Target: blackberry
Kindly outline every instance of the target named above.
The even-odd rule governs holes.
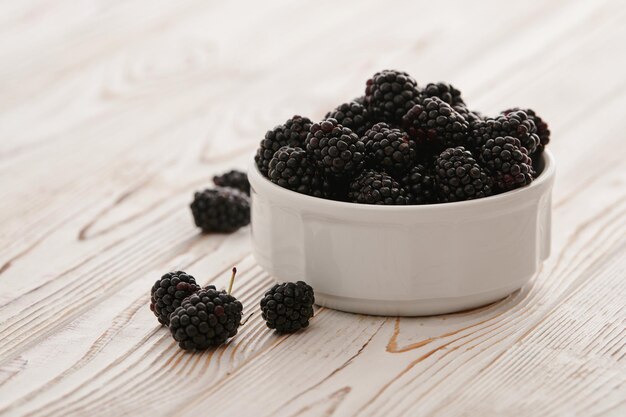
[[[486,197],[492,195],[492,188],[493,180],[488,174],[476,161],[470,152],[461,146],[453,148],[449,148],[443,151],[436,160],[435,167],[436,182],[437,190],[440,202],[448,202],[461,201]]]
[[[218,188],[216,189],[207,189],[195,193],[193,201],[190,206],[196,226],[200,227],[204,233],[212,232],[227,233],[233,232],[250,223],[250,206],[248,197],[236,189],[228,188]]]
[[[250,185],[246,173],[236,170],[231,170],[221,175],[213,177],[213,181],[217,186],[234,188],[250,196]]]
[[[384,70],[375,74],[366,82],[365,99],[365,103],[372,116],[372,120],[376,122],[399,123],[406,112],[419,102],[419,94],[416,81],[406,72],[391,70]]]
[[[399,180],[399,184],[406,190],[409,204],[427,204],[434,203],[437,201],[435,189],[435,180],[433,174],[425,165],[418,164],[413,167]]]
[[[224,343],[227,339],[236,335],[241,322],[243,305],[227,291],[217,291],[215,287],[211,285],[195,293],[183,300],[181,305],[170,315],[169,331],[182,349],[189,350],[201,350]],[[231,280],[230,289],[236,272],[234,267]]]
[[[263,319],[265,320],[268,327],[282,333],[292,333],[302,328],[306,328],[309,324],[309,319],[314,316],[313,305],[315,300],[313,289],[303,281],[299,281],[295,283],[289,282],[288,283],[276,284],[269,290],[265,294],[260,304]]]
[[[362,204],[391,205],[403,205],[407,204],[409,199],[405,190],[391,176],[384,172],[379,172],[372,170],[365,170],[355,179],[351,182],[348,197],[349,201]]]
[[[315,167],[307,158],[307,153],[300,147],[293,148],[286,146],[278,150],[270,162],[269,167],[268,178],[274,183],[282,187],[304,194],[312,195],[318,197],[323,197],[323,179],[317,173]]]
[[[459,105],[457,106],[453,106],[453,109],[457,111],[461,116],[463,116],[470,126],[471,129],[472,124],[481,121],[485,119],[484,115],[477,111],[468,109],[465,105]]]
[[[150,309],[158,319],[159,323],[165,325],[169,325],[169,319],[170,315],[176,308],[180,306],[183,299],[196,292],[200,289],[193,276],[189,275],[182,271],[168,272],[153,284],[151,291],[151,298]]]
[[[390,170],[394,172],[403,172],[414,164],[416,156],[416,146],[414,141],[410,140],[408,134],[400,129],[392,128],[386,123],[377,123],[368,131],[362,139],[364,143],[368,161],[373,167],[385,170]]]
[[[360,137],[372,126],[367,108],[364,106],[363,102],[359,102],[358,99],[340,105],[332,111],[326,114],[325,119],[333,118],[340,124],[350,129]]]
[[[531,109],[524,109],[514,108],[505,111],[501,113],[506,115],[513,112],[517,111],[522,110],[527,114],[528,118],[532,120],[536,127],[536,132],[539,138],[539,143],[535,152],[536,153],[541,153],[550,140],[550,132],[548,124]]]
[[[447,103],[443,101],[438,97],[429,97],[423,99],[422,103],[414,106],[406,113],[402,120],[404,128],[416,141],[419,147],[430,153],[437,153],[446,148],[460,145],[465,142],[469,129],[469,125],[465,119]]]
[[[531,157],[530,159],[525,148],[521,146],[519,139],[509,136],[489,139],[481,149],[480,158],[484,165],[493,175],[496,187],[501,191],[506,191],[525,186],[532,182],[534,174]]]
[[[536,133],[536,126],[532,119],[528,117],[527,113],[521,110],[518,110],[505,114],[479,122],[473,124],[470,134],[470,142],[474,150],[479,151],[482,146],[490,139],[494,139],[498,137],[511,136],[519,139],[523,147],[527,149],[529,155],[535,152],[540,142],[539,138]]]
[[[266,133],[264,138],[261,142],[256,154],[255,160],[260,172],[265,176],[267,176],[270,161],[276,151],[284,146],[298,147],[302,147],[312,123],[310,119],[297,115],[295,115],[283,124],[276,127]]]
[[[336,120],[331,118],[318,123],[314,123],[311,127],[305,143],[308,156],[324,174],[330,176],[343,177],[347,177],[360,170],[363,165],[365,156],[363,143],[355,133],[350,129],[339,124]]]
[[[461,92],[452,85],[447,83],[440,82],[438,83],[430,83],[425,86],[422,91],[420,95],[422,99],[430,97],[437,97],[448,104],[453,107],[460,106],[466,106],[461,96]]]

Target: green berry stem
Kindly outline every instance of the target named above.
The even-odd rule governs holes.
[[[232,273],[229,284],[227,293],[230,295],[231,293],[235,278],[237,271],[236,267],[233,267],[232,269]]]

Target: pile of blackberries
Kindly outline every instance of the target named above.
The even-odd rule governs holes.
[[[254,158],[259,171],[272,182],[296,192],[322,198],[356,203],[393,205],[442,203],[482,198],[528,185],[536,176],[535,163],[550,139],[549,127],[533,110],[512,108],[495,117],[487,117],[467,107],[459,90],[447,83],[431,83],[421,88],[408,73],[392,70],[384,70],[373,75],[366,83],[365,95],[339,105],[318,122],[297,115],[267,132]]]
[[[160,323],[168,327],[175,341],[185,350],[202,350],[225,343],[230,338],[236,335],[242,322],[243,304],[231,294],[233,284],[237,270],[233,268],[228,290],[217,290],[213,284],[201,289],[194,277],[182,271],[169,272],[155,282],[151,290],[151,300],[150,307]],[[260,302],[262,316],[269,328],[281,333],[292,333],[308,326],[314,314],[313,305],[315,301],[313,289],[302,281],[277,284],[266,292]]]

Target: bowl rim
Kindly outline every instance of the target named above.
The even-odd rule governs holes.
[[[248,171],[248,175],[250,183],[253,189],[257,185],[272,193],[284,198],[296,200],[303,204],[314,204],[321,208],[325,207],[332,209],[344,210],[349,208],[351,210],[385,212],[425,212],[476,207],[481,205],[504,204],[518,199],[551,182],[554,178],[556,170],[556,163],[553,154],[546,148],[541,155],[543,162],[543,169],[539,176],[529,185],[503,193],[478,199],[455,202],[415,205],[383,205],[363,204],[325,199],[295,192],[273,183],[261,174],[253,158]]]

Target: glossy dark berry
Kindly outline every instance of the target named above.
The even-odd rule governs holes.
[[[236,170],[232,170],[220,175],[218,175],[213,177],[213,181],[217,186],[222,187],[228,187],[237,189],[245,194],[250,195],[250,185],[246,173],[241,171]]]
[[[391,172],[403,172],[415,164],[416,154],[416,146],[414,141],[410,139],[408,133],[396,128],[391,128],[387,123],[377,123],[370,129],[366,133],[362,139],[364,143],[369,165],[375,169],[388,170]]]
[[[407,192],[408,200],[408,204],[429,204],[438,202],[435,187],[435,179],[431,169],[422,164],[417,164],[400,178],[399,183],[405,190]]]
[[[313,289],[303,281],[299,281],[295,283],[291,282],[279,284],[275,284],[271,289],[266,292],[260,303],[263,319],[265,320],[268,327],[282,333],[291,333],[299,330],[308,327],[309,321],[314,315],[313,305],[315,301]]]
[[[169,330],[182,349],[189,350],[201,350],[224,343],[230,338],[235,336],[241,323],[242,312],[243,308],[241,303],[234,297],[223,291],[217,291],[214,286],[209,286],[184,299],[180,307],[176,308],[170,316]]]
[[[392,124],[399,124],[403,115],[419,101],[419,94],[416,81],[406,72],[391,70],[384,70],[373,75],[366,83],[365,98],[365,103],[372,116],[372,122],[384,122]]]
[[[195,224],[206,233],[212,232],[225,233],[233,232],[250,223],[250,206],[248,196],[238,190],[230,188],[218,188],[216,189],[207,189],[195,193],[193,201],[190,206],[193,216]]]
[[[161,324],[168,325],[170,315],[176,308],[180,306],[183,300],[190,295],[200,290],[200,286],[196,282],[194,277],[182,271],[176,271],[165,274],[158,280],[154,284],[151,290],[151,299],[150,308]]]
[[[298,147],[303,147],[310,128],[312,123],[310,119],[299,115],[295,115],[283,124],[277,126],[273,129],[268,131],[265,135],[264,139],[261,141],[255,157],[255,161],[260,172],[265,176],[267,176],[269,164],[275,152],[283,146]]]
[[[519,139],[510,136],[506,136],[488,140],[482,148],[480,155],[480,159],[484,166],[491,172],[498,190],[504,192],[530,184],[533,180],[534,176],[534,172],[531,159],[528,155],[527,150],[521,146]]]
[[[403,205],[407,204],[409,199],[406,191],[400,184],[389,175],[384,172],[379,172],[372,170],[365,170],[356,178],[351,182],[348,197],[349,201],[356,203],[363,204],[390,205]]]
[[[489,118],[472,124],[469,141],[473,151],[480,151],[480,148],[490,139],[494,139],[498,137],[512,136],[520,140],[522,146],[526,148],[530,155],[536,151],[540,141],[534,121],[522,110],[517,110],[506,114],[501,115],[495,118]]]
[[[360,137],[372,126],[369,113],[362,101],[354,100],[340,105],[332,111],[328,112],[325,117],[325,119],[333,118],[340,124],[350,129]]]
[[[550,130],[548,125],[535,111],[531,109],[527,109],[513,108],[503,112],[504,116],[517,111],[523,110],[527,114],[528,118],[532,120],[536,127],[536,132],[539,139],[539,143],[537,149],[534,153],[541,153],[545,147],[550,141]]]
[[[328,176],[343,177],[348,177],[359,171],[363,166],[365,159],[365,150],[363,142],[360,139],[352,130],[339,124],[336,120],[331,118],[318,123],[314,123],[311,127],[305,143],[308,156],[322,173]]]
[[[422,90],[420,96],[423,98],[433,97],[437,97],[448,104],[453,107],[458,106],[464,106],[465,104],[461,96],[461,92],[456,88],[452,85],[444,82],[437,83],[430,83],[425,86]]]
[[[441,202],[448,202],[461,201],[486,197],[493,194],[493,180],[486,170],[479,165],[470,152],[460,145],[459,147],[445,149],[436,160],[435,167],[436,183],[439,200]]]
[[[269,165],[268,177],[271,181],[280,186],[300,193],[319,197],[323,197],[323,190],[324,180],[317,172],[316,167],[307,159],[307,155],[305,151],[299,147],[293,148],[285,146],[281,148],[276,152]]]

